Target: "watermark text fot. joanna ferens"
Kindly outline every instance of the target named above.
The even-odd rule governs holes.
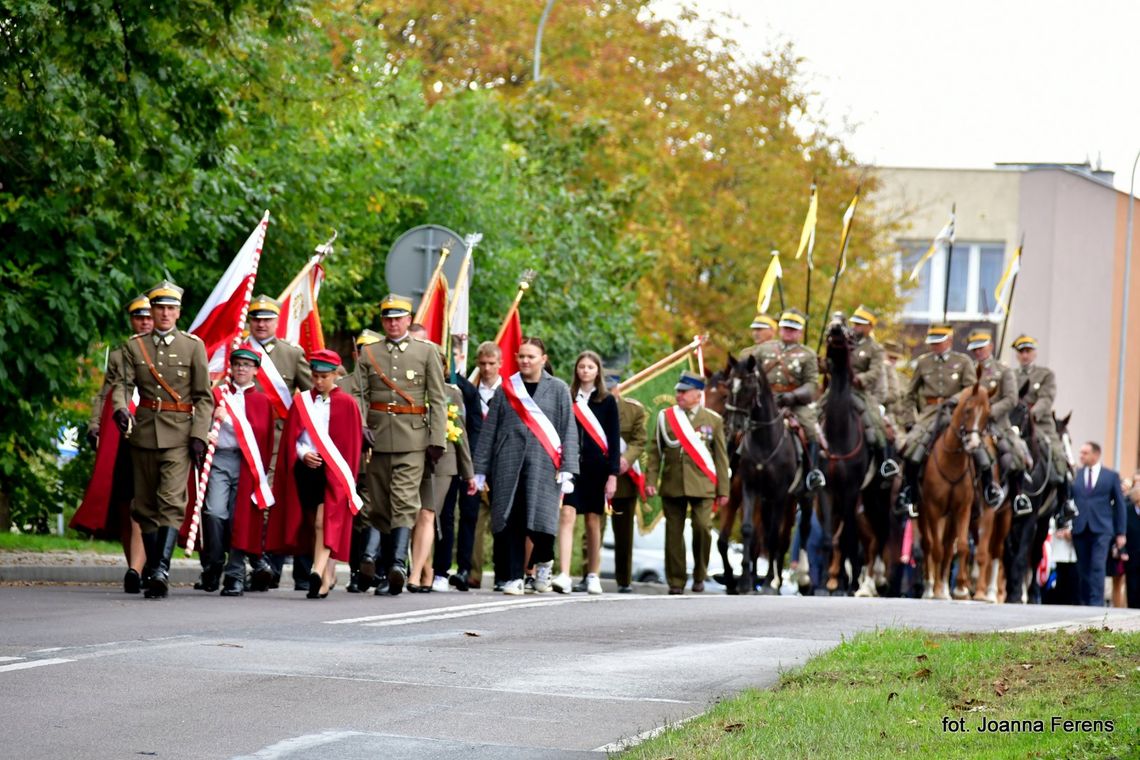
[[[1112,733],[1115,729],[1114,719],[1074,719],[1057,716],[1046,718],[1022,719],[996,719],[983,716],[968,726],[966,717],[944,717],[942,719],[942,731],[949,733],[1003,734],[1034,733]]]

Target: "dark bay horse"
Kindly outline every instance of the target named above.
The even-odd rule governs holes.
[[[971,515],[979,497],[972,451],[983,444],[983,433],[989,417],[989,394],[976,383],[958,394],[948,426],[937,436],[923,470],[921,483],[922,495],[918,520],[925,557],[924,569],[925,585],[923,598],[950,599],[949,578],[952,560],[957,554],[958,570],[953,594],[954,598],[964,599],[969,597],[968,582],[969,531]]]
[[[1029,498],[1032,510],[1024,515],[1014,515],[1005,550],[1006,584],[1006,603],[1025,603],[1032,599],[1039,601],[1039,591],[1035,573],[1042,556],[1042,546],[1048,534],[1050,518],[1060,512],[1059,486],[1051,482],[1050,474],[1054,465],[1052,450],[1044,436],[1038,432],[1028,406],[1020,401],[1010,415],[1011,424],[1019,429],[1030,451],[1033,461],[1023,493]],[[1059,436],[1067,442],[1067,430],[1072,414],[1056,421]],[[1072,466],[1071,454],[1068,465]]]
[[[825,590],[833,595],[845,595],[859,576],[864,556],[870,563],[880,550],[876,534],[863,514],[863,493],[871,466],[872,452],[866,441],[862,414],[853,395],[851,357],[851,334],[841,322],[833,322],[828,330],[827,341],[828,386],[826,400],[821,409],[821,425],[827,448],[825,474],[827,483],[818,500],[818,517],[825,536],[824,546],[831,549]],[[852,576],[847,578],[844,566],[845,560],[851,564]],[[860,555],[860,537],[866,540],[865,555]]]

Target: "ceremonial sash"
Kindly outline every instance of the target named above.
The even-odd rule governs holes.
[[[562,449],[560,437],[550,420],[535,402],[526,389],[520,373],[516,371],[502,386],[505,396],[525,424],[536,437],[554,463],[556,470],[561,468]]]
[[[640,467],[640,461],[635,459],[630,464],[630,466],[626,473],[637,487],[638,492],[642,499],[647,498],[645,491],[646,478]],[[620,439],[620,452],[624,455],[629,446],[623,437]]]
[[[327,431],[319,431],[313,420],[312,407],[314,402],[311,391],[298,392],[295,399],[301,399],[298,408],[302,423],[317,450],[326,464],[326,476],[335,478],[350,497],[350,507],[353,514],[357,514],[364,504],[357,492],[355,485],[356,474],[349,467],[342,454],[329,437]],[[295,445],[295,441],[290,441],[287,445]],[[305,466],[302,462],[296,466]]]
[[[587,399],[581,399],[574,404],[574,415],[590,437],[598,446],[604,455],[608,455],[608,446],[605,432],[594,411],[589,408]]]
[[[672,406],[663,411],[670,428],[684,450],[702,472],[716,486],[717,482],[714,460],[706,445],[696,433],[692,426],[687,414],[683,412],[678,413],[679,406]]]
[[[276,415],[280,418],[286,417],[292,401],[288,386],[266,350],[257,340],[251,340],[250,345],[261,355],[261,361],[257,373],[258,382],[268,397]]]
[[[235,435],[243,458],[253,474],[254,482],[253,493],[255,502],[263,510],[275,505],[275,501],[256,437],[245,414],[232,403],[232,394],[224,389],[220,395],[220,400],[229,419],[233,424]]]

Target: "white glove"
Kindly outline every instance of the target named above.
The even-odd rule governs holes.
[[[485,490],[486,486],[486,479],[487,479],[485,474],[476,474],[474,478],[476,489],[479,492]]]
[[[557,481],[561,486],[561,493],[564,495],[570,494],[574,492],[573,475],[567,472],[560,472],[557,476]]]

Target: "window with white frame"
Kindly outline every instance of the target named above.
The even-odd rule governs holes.
[[[947,319],[958,321],[1000,320],[993,295],[1003,271],[1005,260],[1005,243],[955,241],[947,271],[947,249],[938,250],[924,265],[917,280],[917,287],[904,293],[907,297],[903,315],[907,322],[937,322],[942,320],[944,299],[948,303]],[[917,261],[929,249],[930,241],[905,241],[900,241],[900,277],[905,281]]]

